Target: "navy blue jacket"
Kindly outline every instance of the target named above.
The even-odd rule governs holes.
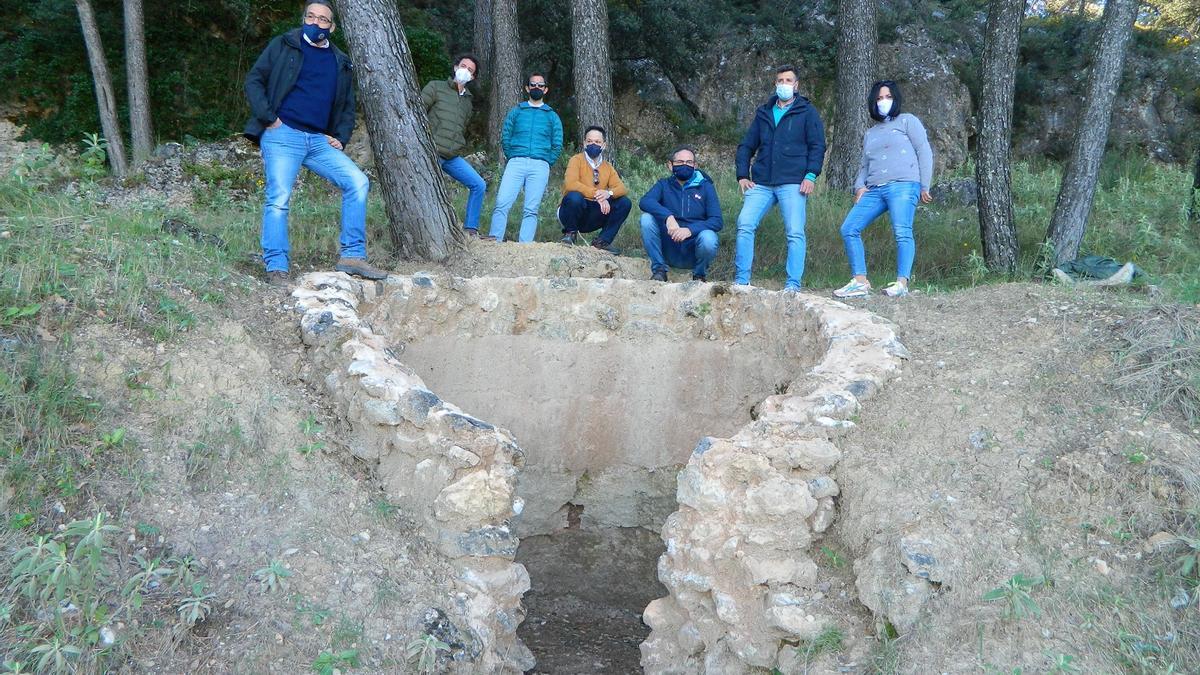
[[[754,119],[737,149],[736,170],[738,179],[749,178],[757,183],[772,186],[802,182],[808,173],[819,175],[822,168],[826,146],[823,124],[816,109],[805,97],[797,96],[776,127],[772,110],[779,98],[773,94],[770,99],[756,110]]]
[[[263,51],[247,75],[244,88],[252,116],[245,126],[244,135],[257,143],[266,127],[275,121],[280,104],[295,85],[301,69],[303,54],[301,42],[302,29],[297,28],[274,38]],[[331,43],[330,47],[336,56],[338,77],[336,92],[325,133],[338,139],[344,146],[348,144],[355,125],[355,96],[352,74],[352,65],[347,55]]]
[[[650,214],[661,224],[670,216],[674,216],[679,225],[688,229],[695,235],[704,230],[719,232],[723,227],[723,219],[717,193],[711,180],[697,170],[695,177],[683,186],[673,176],[657,181],[641,199],[639,205],[642,212]]]

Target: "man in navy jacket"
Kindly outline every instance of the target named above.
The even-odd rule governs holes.
[[[667,282],[668,267],[692,268],[692,280],[706,281],[708,266],[715,256],[718,248],[718,232],[723,228],[723,220],[717,193],[711,181],[697,169],[694,149],[683,145],[672,153],[668,166],[672,175],[657,182],[639,202],[643,244],[651,263],[652,279]]]
[[[260,145],[264,164],[266,201],[264,209],[261,240],[268,284],[285,287],[290,283],[289,266],[288,214],[292,190],[301,167],[307,167],[343,191],[340,257],[334,269],[368,279],[383,279],[386,273],[366,263],[366,217],[369,182],[365,174],[342,152],[354,128],[355,101],[350,59],[328,40],[336,29],[332,8],[327,0],[314,0],[305,6],[302,27],[275,37],[261,54],[246,77],[245,92],[252,115],[245,128],[245,135]]]
[[[822,168],[825,149],[824,128],[818,112],[806,98],[798,95],[798,79],[796,69],[791,65],[778,68],[775,78],[776,92],[769,100],[757,109],[754,119],[737,150],[736,168],[739,185],[744,196],[743,207],[738,217],[735,256],[735,284],[749,284],[753,260],[755,232],[766,212],[775,204],[779,204],[784,223],[787,244],[786,281],[784,291],[799,291],[804,270],[806,201]]]

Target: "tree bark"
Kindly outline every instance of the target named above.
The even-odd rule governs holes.
[[[491,67],[493,63],[494,38],[493,33],[493,0],[476,0],[474,10],[473,35],[473,50],[478,60],[478,69],[482,75],[480,84],[486,84],[492,76]]]
[[[985,262],[990,270],[1011,274],[1015,269],[1019,251],[1012,204],[1010,156],[1014,92],[1020,30],[1026,0],[990,0],[981,67],[982,86],[979,106],[980,112],[979,135],[977,145],[976,176],[979,194],[978,204],[981,238]]]
[[[147,70],[143,10],[143,0],[124,0],[125,53],[133,162],[134,166],[138,166],[148,158],[153,150],[153,138]]]
[[[520,102],[522,97],[522,79],[526,74],[522,72],[522,62],[517,19],[516,0],[491,0],[493,12],[492,19],[493,43],[493,69],[490,92],[488,134],[488,143],[502,164],[504,160],[501,137],[504,119],[513,106]]]
[[[1053,250],[1052,266],[1057,266],[1078,256],[1092,206],[1100,167],[1108,137],[1113,105],[1117,95],[1129,40],[1137,16],[1138,0],[1108,0],[1105,5],[1101,34],[1096,46],[1088,78],[1087,91],[1079,116],[1071,153],[1064,171],[1061,187],[1046,237]]]
[[[1193,181],[1189,205],[1189,220],[1192,222],[1200,222],[1200,210],[1197,209],[1197,196],[1200,191],[1200,147],[1198,147],[1195,156],[1195,160],[1193,170]]]
[[[92,73],[97,104],[101,120],[101,128],[107,144],[107,156],[114,175],[123,178],[127,172],[127,163],[119,121],[116,110],[116,101],[99,32],[90,0],[75,0]]]
[[[577,115],[581,134],[587,127],[595,125],[603,127],[606,131],[607,157],[613,157],[619,140],[615,124],[609,42],[609,24],[606,0],[571,0],[575,91]]]
[[[421,102],[417,76],[395,0],[344,0],[338,3],[353,62],[359,103],[364,112],[393,244],[402,257],[438,261],[465,247],[465,235],[458,225],[436,156],[427,118]]]
[[[839,189],[851,189],[861,161],[863,135],[871,122],[865,104],[876,66],[875,57],[877,42],[877,9],[875,0],[839,0],[838,20],[837,67],[833,142],[828,166],[825,175],[830,186]]]

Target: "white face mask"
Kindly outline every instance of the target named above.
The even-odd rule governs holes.
[[[463,67],[456,69],[454,76],[455,81],[459,84],[466,84],[471,81],[473,77],[468,69]]]
[[[893,99],[884,99],[877,101],[877,108],[880,115],[884,117],[888,116],[893,106]]]
[[[790,101],[793,97],[795,93],[794,86],[786,84],[776,84],[776,93],[779,99],[785,101]]]

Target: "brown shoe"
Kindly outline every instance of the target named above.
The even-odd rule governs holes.
[[[271,286],[281,288],[288,288],[292,285],[289,272],[276,270],[266,272],[266,282]]]
[[[378,269],[371,265],[363,258],[351,258],[341,257],[338,261],[334,268],[337,271],[369,280],[383,280],[388,276],[388,272]]]

